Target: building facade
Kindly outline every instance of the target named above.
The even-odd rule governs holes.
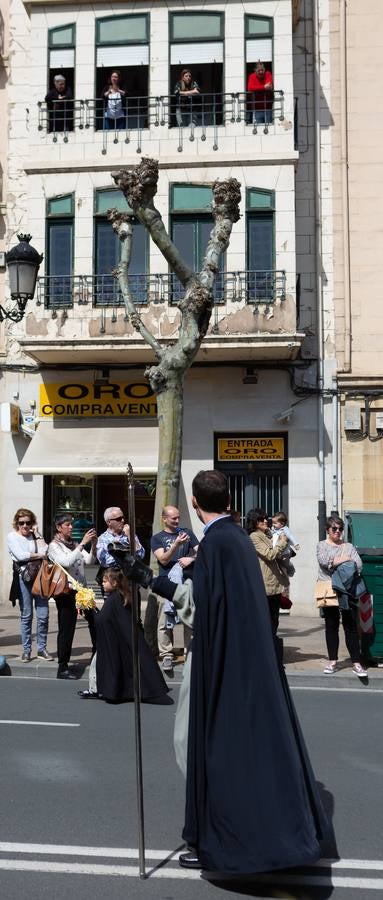
[[[368,30],[363,29],[362,7],[354,0],[345,4],[330,3],[333,114],[335,125],[332,136],[334,216],[334,290],[336,350],[340,404],[340,450],[343,474],[343,507],[350,510],[382,511],[382,489],[383,385],[381,354],[383,322],[379,301],[380,281],[381,202],[383,182],[383,162],[381,150],[382,127],[377,112],[382,80],[380,58],[383,31],[378,0],[368,5]],[[355,76],[356,68],[360,73],[368,70],[374,73],[371,86],[366,91],[361,79]]]
[[[8,138],[8,108],[9,38],[9,9],[8,2],[3,2],[0,12],[0,120],[1,124],[0,133],[0,306],[4,305],[5,289],[5,262],[4,255],[6,248],[5,238],[6,234],[6,208],[7,182]],[[4,359],[6,350],[5,343],[5,331],[0,321],[0,360]]]
[[[318,4],[309,0],[253,0],[247,3],[185,2],[60,3],[14,0],[11,4],[9,164],[7,223],[7,247],[21,228],[33,234],[33,245],[44,255],[35,296],[21,324],[9,324],[0,391],[2,402],[20,407],[20,432],[0,435],[4,482],[0,529],[3,549],[15,507],[25,505],[34,509],[48,538],[55,509],[72,509],[78,532],[90,521],[101,528],[103,507],[123,501],[125,466],[130,458],[138,475],[137,506],[139,533],[149,543],[157,464],[156,405],[143,373],[152,353],[126,319],[114,272],[120,248],[106,216],[108,208],[126,209],[126,201],[115,188],[110,174],[147,156],[159,159],[160,172],[156,204],[173,239],[189,265],[199,270],[211,225],[211,185],[217,178],[236,177],[242,185],[241,213],[217,278],[211,323],[195,364],[186,379],[181,498],[183,521],[200,533],[189,506],[191,480],[198,468],[220,466],[230,477],[233,505],[243,516],[252,506],[265,506],[269,514],[284,508],[301,545],[291,592],[297,611],[313,612],[312,593],[319,510],[333,503],[333,381],[336,374],[333,289],[331,136],[327,118],[331,100],[329,2],[319,3],[323,17],[320,36],[321,88],[317,83],[319,49]],[[129,282],[141,316],[159,340],[170,341],[177,335],[179,286],[157,248],[136,223]],[[260,59],[273,79],[273,93],[248,91],[249,77]],[[176,89],[187,67],[200,92],[182,98]],[[124,94],[112,89],[114,107],[106,96],[112,72],[117,71]],[[52,93],[59,73],[66,78],[63,99]],[[9,576],[5,565],[2,584],[4,600]]]

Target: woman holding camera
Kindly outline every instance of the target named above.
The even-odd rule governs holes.
[[[38,530],[36,516],[31,510],[24,508],[19,508],[15,514],[13,521],[13,531],[8,534],[7,542],[8,550],[13,561],[13,578],[11,596],[19,601],[21,620],[22,661],[28,663],[31,659],[33,607],[33,601],[35,605],[37,624],[36,634],[37,646],[37,658],[51,662],[53,658],[46,649],[49,616],[48,607],[48,599],[32,595],[32,587],[42,561],[47,551],[47,545]]]
[[[273,634],[276,635],[279,623],[279,615],[281,596],[289,584],[289,579],[286,573],[280,565],[280,561],[288,543],[288,538],[282,533],[274,547],[267,514],[263,509],[258,508],[248,511],[246,518],[246,528],[258,557],[269,606]]]

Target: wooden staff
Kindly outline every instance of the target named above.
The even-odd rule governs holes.
[[[133,675],[134,704],[135,714],[135,746],[138,828],[139,875],[142,879],[146,877],[145,866],[144,814],[143,791],[142,750],[141,727],[140,686],[139,643],[139,618],[138,585],[131,580],[132,606],[132,641]],[[127,473],[127,484],[128,518],[131,554],[135,556],[135,502],[134,475],[132,465],[128,462]]]

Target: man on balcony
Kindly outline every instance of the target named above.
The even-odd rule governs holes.
[[[266,70],[264,63],[259,60],[254,67],[254,71],[250,75],[248,79],[247,91],[250,95],[249,107],[251,111],[251,120],[252,124],[269,124],[272,120],[273,92],[273,81],[271,72]]]
[[[67,86],[65,77],[61,74],[56,74],[53,79],[54,87],[46,94],[45,101],[47,103],[48,115],[48,132],[65,132],[73,130],[73,97],[71,89]]]

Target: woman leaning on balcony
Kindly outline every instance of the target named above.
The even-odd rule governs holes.
[[[196,81],[194,80],[190,69],[185,68],[181,71],[180,80],[175,84],[174,93],[177,98],[177,102],[176,117],[177,123],[180,127],[192,124],[198,124],[196,109],[200,110],[200,103],[195,99],[195,95],[200,95],[200,89]]]

